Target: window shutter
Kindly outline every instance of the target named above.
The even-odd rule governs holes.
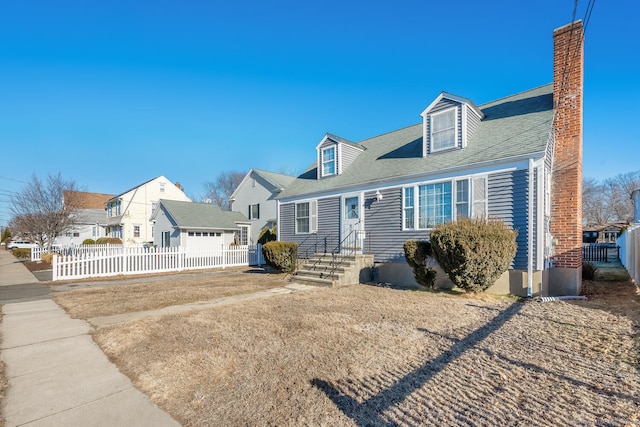
[[[252,217],[251,215],[252,211],[252,206],[250,205],[248,205],[248,214],[247,216],[251,221]]]
[[[487,211],[487,202],[486,177],[478,177],[473,179],[473,216],[477,218],[481,218],[486,217]]]
[[[256,219],[259,219],[260,217],[260,204],[257,204],[257,214]]]
[[[317,207],[317,200],[314,200],[310,202],[310,207],[309,205],[310,211],[310,228],[309,232],[312,233],[316,233],[318,228]]]

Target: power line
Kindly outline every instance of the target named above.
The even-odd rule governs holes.
[[[5,177],[4,176],[0,176],[0,179],[2,179],[17,182],[27,184],[27,182],[18,179]]]

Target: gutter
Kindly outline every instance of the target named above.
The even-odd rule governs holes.
[[[284,203],[293,200],[298,200],[325,197],[341,194],[350,191],[354,192],[361,189],[365,184],[367,189],[375,190],[382,185],[386,187],[393,187],[407,183],[413,182],[417,178],[422,178],[426,179],[449,175],[453,176],[457,172],[483,168],[487,168],[492,171],[501,169],[497,165],[503,166],[528,160],[530,161],[534,158],[541,158],[545,156],[546,150],[499,159],[498,163],[494,160],[490,160],[424,172],[420,172],[408,175],[401,175],[362,182],[352,183],[342,186],[325,188],[309,192],[298,193],[293,195],[277,196],[276,199]]]

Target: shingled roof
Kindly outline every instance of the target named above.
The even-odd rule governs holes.
[[[107,194],[86,192],[67,190],[63,190],[63,199],[66,200],[74,199],[73,202],[78,209],[100,209],[104,210],[106,202],[115,195]]]
[[[239,228],[236,222],[248,222],[247,218],[241,213],[237,212],[224,211],[216,205],[205,203],[196,203],[161,199],[160,203],[175,222],[177,227],[181,229],[212,229],[231,230]]]
[[[315,162],[279,194],[278,199],[286,199],[308,194],[320,194],[338,189],[355,188],[363,184],[386,181],[421,175],[436,175],[445,171],[493,164],[521,158],[536,156],[543,157],[551,131],[553,116],[553,84],[548,84],[534,89],[487,103],[478,107],[484,117],[465,148],[422,156],[423,128],[421,123],[355,143],[366,149],[342,173],[322,180],[317,179],[317,166]]]

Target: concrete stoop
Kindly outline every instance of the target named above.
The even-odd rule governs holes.
[[[374,266],[373,255],[348,255],[316,254],[311,258],[304,261],[291,280],[300,283],[318,286],[340,286],[369,281],[371,276],[371,270]]]

